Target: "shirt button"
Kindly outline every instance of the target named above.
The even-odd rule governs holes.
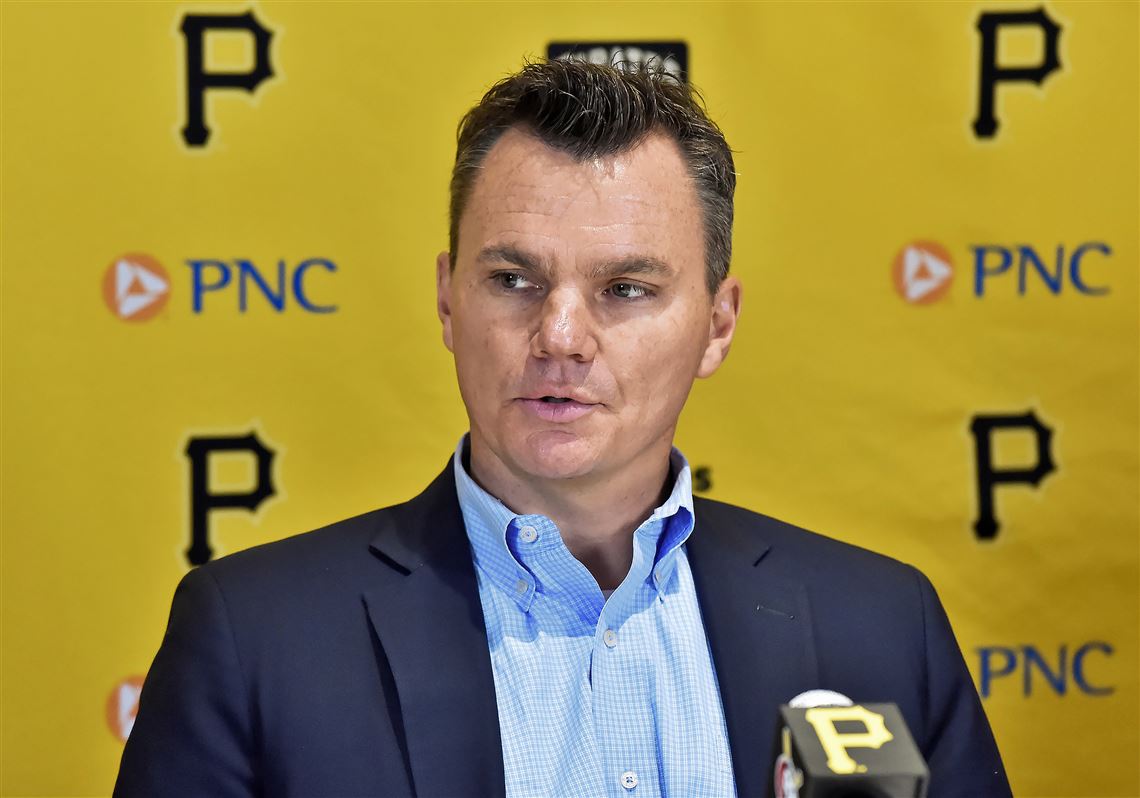
[[[526,543],[532,543],[537,539],[538,535],[537,530],[531,525],[521,527],[519,536],[522,541]]]
[[[654,571],[653,578],[655,583],[660,584],[662,578],[662,574],[660,569]]]
[[[523,579],[519,579],[516,583],[516,588],[517,592],[522,593],[526,592],[528,585],[527,581]]]
[[[607,629],[603,635],[603,641],[607,647],[612,648],[616,647],[618,641],[616,632],[611,629]],[[634,776],[635,781],[636,783],[636,776]]]
[[[632,771],[626,771],[621,775],[620,780],[621,786],[627,790],[632,790],[638,785],[638,777],[636,773]]]

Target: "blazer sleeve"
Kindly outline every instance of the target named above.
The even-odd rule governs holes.
[[[242,798],[257,794],[250,701],[235,641],[234,632],[219,585],[207,566],[188,573],[177,587],[165,636],[144,683],[137,716],[123,753],[114,796],[199,796],[213,798]]]
[[[963,798],[1011,796],[1011,791],[992,732],[948,619],[934,588],[925,575],[916,570],[923,611],[926,671],[926,724],[920,732],[921,747],[930,771],[929,798]]]

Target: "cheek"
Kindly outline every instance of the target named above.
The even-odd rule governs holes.
[[[491,349],[493,332],[496,327],[496,321],[485,304],[471,285],[463,285],[456,294],[453,304],[453,324],[457,357],[462,353],[469,359],[480,357],[480,353],[489,353]]]
[[[700,335],[701,328],[691,320],[687,322],[655,326],[652,330],[636,335],[628,333],[615,337],[619,350],[614,357],[616,376],[626,395],[626,400],[640,412],[673,415],[679,412],[689,392],[704,349]]]
[[[455,327],[454,353],[457,371],[465,399],[483,405],[501,402],[504,387],[515,384],[517,373],[525,361],[526,343],[517,341],[518,333],[504,324],[476,315],[467,315]]]

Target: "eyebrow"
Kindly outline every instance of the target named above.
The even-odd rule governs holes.
[[[596,279],[602,278],[609,279],[624,275],[642,275],[665,278],[673,276],[675,272],[674,268],[665,261],[651,256],[633,255],[600,263],[590,270],[590,276]]]
[[[545,260],[510,245],[496,245],[483,248],[476,257],[476,262],[503,262],[535,272],[545,277],[549,275],[551,271],[550,264]]]
[[[632,255],[595,264],[588,273],[592,279],[610,279],[623,275],[633,275],[638,274],[665,278],[673,276],[676,270],[665,261],[651,256]],[[544,277],[549,277],[552,269],[548,261],[511,245],[496,245],[483,248],[475,259],[480,262],[503,262],[532,271]]]

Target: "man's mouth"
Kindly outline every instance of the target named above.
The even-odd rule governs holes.
[[[521,399],[519,403],[528,413],[546,422],[565,423],[571,422],[590,414],[598,408],[599,404],[582,402],[571,397],[545,395],[540,397],[531,399]]]

